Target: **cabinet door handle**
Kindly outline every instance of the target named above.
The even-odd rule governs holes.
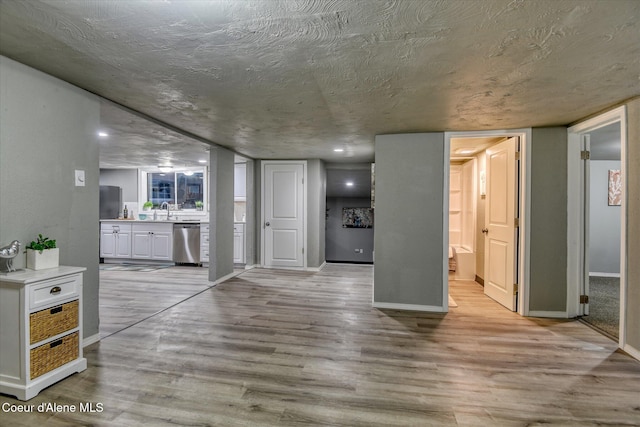
[[[58,306],[58,307],[53,308],[50,310],[50,314],[55,314],[61,312],[62,312],[63,309],[62,306]]]
[[[53,348],[62,344],[63,342],[63,340],[61,339],[58,340],[51,343],[50,344],[50,348]]]
[[[57,286],[53,287],[50,291],[50,294],[57,294],[61,292],[61,287]]]

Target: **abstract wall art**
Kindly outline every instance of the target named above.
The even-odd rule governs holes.
[[[608,170],[608,206],[621,206],[622,198],[622,189],[621,170]]]

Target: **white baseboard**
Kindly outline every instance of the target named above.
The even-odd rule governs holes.
[[[632,357],[640,361],[640,350],[636,349],[637,348],[632,347],[627,344],[621,349],[630,355]]]
[[[620,278],[620,273],[614,273],[594,272],[590,272],[589,275],[590,277],[594,276],[599,277],[609,277]]]
[[[529,311],[527,315],[527,317],[531,317],[552,318],[567,318],[569,317],[566,311]]]
[[[389,309],[407,311],[415,311],[435,313],[444,313],[448,312],[448,303],[446,307],[437,306],[419,305],[412,304],[392,303],[376,302],[374,301],[372,305],[374,308]]]
[[[324,262],[318,267],[308,267],[307,270],[310,271],[318,272],[322,270],[326,265],[326,262]]]
[[[233,272],[228,274],[214,281],[214,285],[216,285],[224,282],[232,278],[237,276],[243,272],[234,272],[236,271]]]
[[[98,333],[91,336],[82,339],[82,346],[83,348],[100,341],[100,334]]]

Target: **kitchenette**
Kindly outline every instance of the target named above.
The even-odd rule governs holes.
[[[202,172],[175,172],[169,181],[165,178],[167,174],[134,170],[101,170],[100,203],[100,258],[102,263],[157,264],[194,265],[207,267],[210,259],[210,241],[209,210],[206,201],[207,188],[206,179],[206,168],[201,168]],[[235,166],[233,261],[235,265],[240,266],[246,264],[245,249],[246,185],[246,164],[238,162]]]

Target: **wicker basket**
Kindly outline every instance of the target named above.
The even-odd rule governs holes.
[[[36,378],[61,366],[78,358],[79,354],[79,333],[75,332],[59,339],[35,348],[30,351],[30,379]]]
[[[78,299],[71,302],[32,313],[30,316],[30,344],[36,343],[74,328],[78,326],[79,304]]]

